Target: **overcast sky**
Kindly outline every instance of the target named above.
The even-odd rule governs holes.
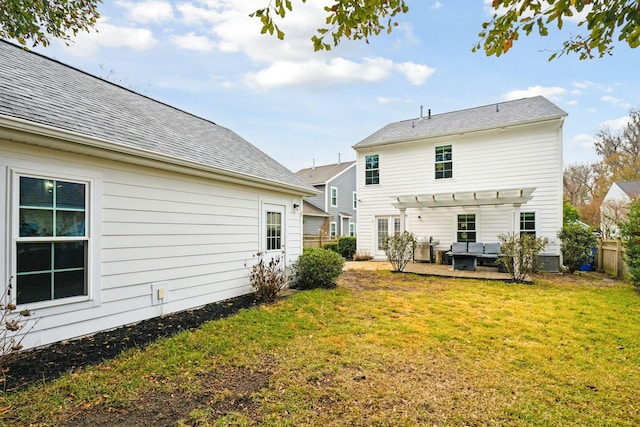
[[[581,29],[567,20],[562,32],[552,31],[549,37],[521,36],[510,52],[498,58],[470,52],[484,21],[490,20],[490,0],[409,0],[410,13],[399,17],[399,26],[390,34],[371,38],[369,43],[345,41],[330,52],[314,52],[310,38],[324,22],[323,0],[293,0],[294,9],[280,25],[286,34],[284,42],[261,34],[259,21],[247,15],[268,4],[269,0],[248,0],[106,1],[98,7],[102,16],[97,25],[98,33],[80,34],[70,47],[58,42],[36,51],[232,129],[294,172],[304,167],[327,164],[356,159],[351,146],[390,122],[420,117],[420,105],[435,114],[542,94],[570,114],[564,125],[564,163],[582,163],[595,160],[592,137],[603,125],[618,130],[624,123],[630,109],[640,108],[639,49],[633,50],[624,45],[616,45],[613,56],[581,62],[574,54],[548,62],[548,55],[561,48],[563,40]]]

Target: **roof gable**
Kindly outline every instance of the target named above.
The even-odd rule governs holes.
[[[351,161],[349,162],[345,162],[302,169],[295,173],[296,177],[305,182],[311,185],[324,185],[355,165],[355,161]]]
[[[306,194],[310,188],[294,176],[292,172],[271,158],[234,132],[211,121],[201,118],[38,54],[26,51],[19,47],[0,40],[0,116],[17,119],[82,135],[111,143],[114,150],[123,147],[154,153],[191,164],[197,168],[226,171],[255,180],[264,180],[292,187],[304,189]]]
[[[422,138],[429,138],[510,126],[547,120],[563,118],[568,114],[542,96],[535,97],[497,103],[479,107],[423,117],[391,123],[354,145],[354,149],[405,141]]]
[[[640,180],[638,181],[619,181],[615,183],[625,194],[631,198],[635,198],[640,196]]]

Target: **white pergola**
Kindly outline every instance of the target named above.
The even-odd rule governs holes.
[[[415,208],[420,209],[427,208],[479,206],[513,205],[516,209],[515,218],[519,218],[519,209],[521,205],[526,203],[532,199],[532,195],[536,188],[534,187],[525,187],[523,188],[514,188],[490,190],[472,191],[442,193],[420,194],[396,196],[392,205],[401,211],[400,220],[400,231],[405,232],[405,213],[407,208]]]

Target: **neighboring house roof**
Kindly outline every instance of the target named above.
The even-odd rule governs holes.
[[[510,101],[501,102],[479,107],[440,114],[436,114],[389,124],[353,146],[356,149],[385,144],[419,139],[436,137],[530,123],[566,117],[567,113],[541,96]]]
[[[618,181],[614,183],[630,198],[635,198],[640,196],[640,181]]]
[[[314,190],[295,177],[293,173],[232,131],[211,121],[201,118],[56,61],[0,40],[0,127],[30,134],[46,135],[65,141],[73,141],[86,147],[98,147],[111,152],[131,154],[131,159],[155,159],[167,164],[177,164],[193,169],[258,183],[266,181],[303,194],[314,194]]]
[[[302,169],[295,173],[296,177],[310,185],[321,185],[325,184],[333,179],[354,165],[355,165],[355,161],[348,161],[350,162],[345,162]]]
[[[318,208],[312,204],[305,200],[303,200],[303,215],[306,216],[329,217],[331,216],[330,214],[319,208]]]

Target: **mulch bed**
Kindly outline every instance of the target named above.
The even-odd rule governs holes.
[[[230,316],[242,309],[253,307],[256,303],[253,293],[221,302],[210,304],[198,309],[180,312],[152,319],[74,340],[61,342],[44,347],[19,353],[5,365],[5,379],[0,378],[0,387],[8,391],[12,391],[22,389],[35,382],[52,380],[64,374],[86,366],[94,365],[115,357],[128,348],[142,348],[160,338],[172,336],[182,331],[195,329],[207,321],[216,320]]]

